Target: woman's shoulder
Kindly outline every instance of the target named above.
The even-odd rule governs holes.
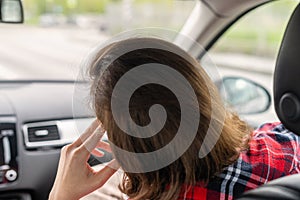
[[[255,130],[254,130],[252,134],[252,138],[250,142],[250,144],[257,141],[262,141],[266,143],[266,145],[270,145],[276,143],[280,145],[286,146],[287,145],[291,145],[294,147],[293,143],[298,143],[299,138],[300,137],[295,134],[289,130],[285,128],[285,126],[280,122],[275,122],[271,123],[265,123],[261,125]]]
[[[208,184],[206,193],[210,195],[220,195],[226,197],[236,197],[248,190],[253,189],[271,180],[294,173],[300,173],[300,149],[298,136],[288,130],[279,121],[274,123],[265,123],[258,127],[253,133],[249,143],[249,148],[241,153],[236,162],[226,168],[214,179]]]
[[[249,147],[248,151],[242,154],[243,160],[247,162],[251,165],[252,171],[258,174],[262,177],[266,177],[266,181],[283,176],[300,172],[300,151],[299,136],[285,128],[283,124],[279,122],[273,123],[267,123],[263,124],[254,131],[251,139],[249,143]],[[265,174],[261,174],[261,172],[266,172]]]
[[[272,130],[277,127],[282,126],[284,129],[284,127],[281,122],[266,122],[268,123],[263,123],[254,131],[261,131],[266,130],[264,131]]]

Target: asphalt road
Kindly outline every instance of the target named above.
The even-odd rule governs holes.
[[[90,29],[86,30],[75,28],[41,28],[22,25],[12,25],[0,24],[0,79],[6,79],[10,80],[21,79],[74,79],[77,75],[83,59],[86,58],[90,51],[100,43],[106,40],[105,36],[100,34],[99,31]]]
[[[86,29],[81,29],[72,27],[58,28],[41,28],[22,25],[12,25],[0,24],[0,80],[14,80],[18,79],[25,80],[31,79],[38,80],[47,80],[51,79],[60,80],[73,80],[77,78],[79,70],[83,68],[82,64],[84,60],[94,48],[98,46],[102,43],[107,40],[107,36],[101,34],[98,30]],[[244,57],[229,54],[225,55],[217,55],[213,57],[215,64],[217,64],[219,73],[223,76],[238,76],[248,78],[264,86],[272,95],[272,68],[275,63],[255,58],[248,60]],[[267,111],[260,114],[244,116],[249,121],[272,121],[277,120],[272,107]]]
[[[102,34],[98,30],[88,29],[82,29],[73,27],[47,28],[42,28],[30,26],[1,24],[0,27],[0,79],[8,79],[12,80],[17,79],[74,79],[81,67],[82,62],[95,47],[106,41],[108,37]],[[240,58],[236,55],[227,55],[219,55],[213,58],[221,71],[225,71],[225,75],[228,70],[232,73],[232,71],[236,71],[240,74],[247,76],[253,72],[262,75],[264,80],[268,82],[272,74],[265,71],[263,67],[267,65],[273,65],[264,60],[252,59],[250,63],[246,58]],[[251,68],[243,63],[249,63],[253,65]]]

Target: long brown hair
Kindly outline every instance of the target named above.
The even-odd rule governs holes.
[[[216,88],[198,62],[174,44],[156,38],[134,38],[115,42],[101,49],[93,59],[89,68],[89,74],[92,80],[91,95],[97,118],[102,122],[107,131],[109,140],[116,146],[129,152],[142,153],[152,152],[163,147],[173,139],[180,124],[181,116],[180,105],[174,94],[165,87],[155,84],[147,84],[137,89],[131,97],[129,107],[131,119],[123,119],[126,124],[126,120],[132,120],[137,124],[144,126],[150,123],[149,108],[154,104],[161,104],[167,112],[167,120],[162,130],[154,136],[147,138],[134,137],[123,132],[116,123],[112,113],[111,100],[113,90],[119,79],[127,72],[137,66],[147,63],[158,63],[166,65],[181,73],[192,87],[197,97],[197,106],[191,104],[191,109],[199,109],[200,119],[196,136],[187,150],[174,162],[160,169],[143,173],[137,173],[125,172],[124,179],[120,186],[121,191],[128,195],[132,199],[176,199],[182,189],[183,185],[191,186],[197,182],[207,183],[211,178],[236,160],[239,154],[239,150],[247,148],[247,142],[243,142],[249,135],[250,129],[246,123],[239,119],[237,115],[225,109]],[[212,107],[218,111],[214,118],[214,123],[223,127],[219,139],[208,155],[203,158],[199,158],[198,154],[209,127],[210,120],[212,120]],[[107,61],[119,52],[134,46],[148,46],[147,48],[136,48],[119,56],[112,61]],[[122,164],[124,158],[113,149],[115,158]],[[218,116],[225,116],[225,120],[218,119]],[[103,66],[109,63],[109,67],[103,70]],[[218,133],[210,132],[209,134],[218,135]],[[134,166],[138,161],[131,162]],[[180,52],[181,56],[173,51]],[[118,116],[122,119],[122,113]],[[157,48],[148,47],[153,45]]]

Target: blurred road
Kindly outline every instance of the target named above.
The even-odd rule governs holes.
[[[82,69],[82,62],[93,49],[101,43],[107,40],[107,36],[101,35],[98,30],[77,28],[73,27],[63,28],[42,28],[19,25],[6,25],[0,25],[0,80],[14,80],[18,79],[25,80],[31,79],[38,80],[75,80],[78,76],[79,69]],[[224,54],[217,54],[215,55],[210,55],[213,61],[218,67],[217,69],[221,76],[236,76],[248,78],[264,86],[272,95],[272,73],[274,68],[275,62],[267,59],[263,59],[255,57],[248,57],[244,55]],[[248,121],[272,121],[276,120],[272,107],[268,111],[260,114],[246,116]]]
[[[100,33],[100,31],[92,29],[86,29],[71,27],[60,28],[56,27],[41,28],[37,27],[21,25],[14,25],[0,24],[0,79],[6,79],[10,80],[19,79],[72,79],[76,78],[82,62],[93,49],[100,44],[105,41],[108,37]],[[271,89],[271,81],[274,62],[264,59],[260,59],[253,57],[247,57],[244,55],[221,54],[210,55],[213,61],[219,68],[220,73],[225,76],[232,75],[243,76],[257,81],[269,89]]]
[[[102,42],[107,38],[103,35],[101,35],[99,31],[90,29],[68,28],[40,28],[21,25],[4,25],[0,25],[0,79],[6,79],[10,80],[19,79],[73,79],[77,76],[78,70],[82,61],[97,44]]]
[[[81,63],[88,54],[95,47],[106,40],[108,37],[100,33],[99,30],[70,27],[61,28],[53,27],[42,28],[22,25],[14,25],[0,24],[0,79],[72,79],[76,76]],[[253,72],[261,74],[267,80],[272,74],[274,62],[255,58],[247,58],[240,55],[225,54],[219,54],[212,57],[214,62],[219,66],[222,71],[231,71],[238,71],[246,76]]]

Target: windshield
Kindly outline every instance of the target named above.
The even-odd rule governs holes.
[[[114,35],[127,30],[146,27],[158,27],[178,31],[182,27],[197,1],[150,0],[68,0],[64,1],[56,0],[23,0],[25,12],[25,24],[18,25],[4,24],[0,24],[0,80],[72,80],[76,79],[82,61],[89,53],[92,49]]]

